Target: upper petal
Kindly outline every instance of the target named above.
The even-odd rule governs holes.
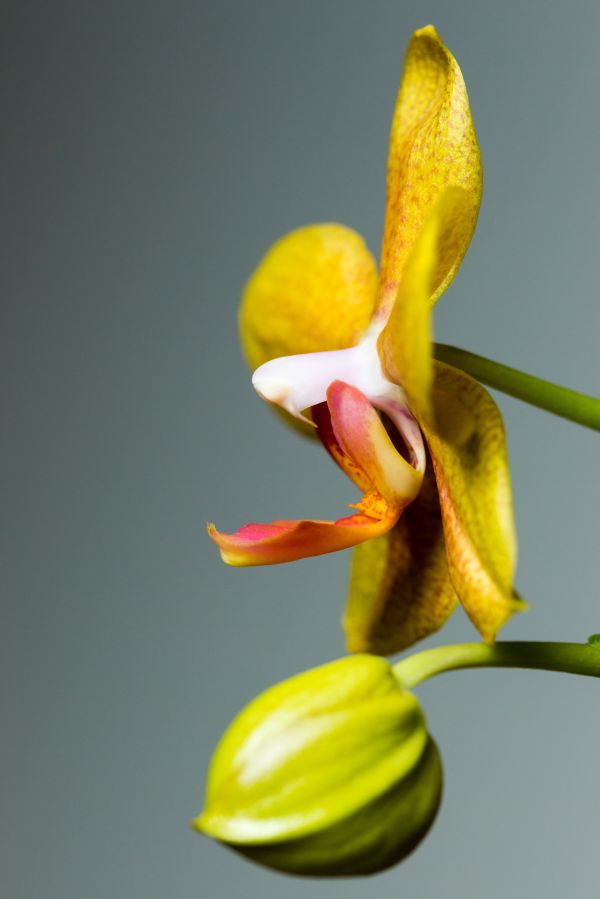
[[[431,314],[431,302],[439,259],[452,239],[457,221],[461,221],[471,207],[471,195],[462,188],[450,187],[441,194],[421,229],[402,275],[388,320],[378,340],[378,348],[384,370],[391,379],[402,385],[412,412],[423,423],[432,423],[431,387],[433,375],[433,364]]]
[[[436,418],[442,423],[440,432],[424,427],[438,487],[450,575],[456,591],[467,613],[485,640],[490,642],[513,612],[526,608],[513,589],[513,580],[516,561],[516,541],[514,528],[507,451],[502,420],[494,400],[479,383],[461,371],[436,361],[433,394]]]
[[[460,186],[469,193],[470,201],[438,256],[432,283],[432,298],[437,298],[452,280],[466,251],[475,226],[482,194],[482,173],[479,149],[471,117],[466,87],[456,60],[442,42],[432,25],[414,33],[407,50],[401,83],[391,129],[387,176],[387,194],[381,265],[381,310],[390,304],[420,230],[441,193],[449,186]]]

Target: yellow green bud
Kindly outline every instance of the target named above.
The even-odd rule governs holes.
[[[319,876],[371,874],[399,862],[419,843],[434,820],[441,799],[442,771],[437,747],[427,731],[424,716],[415,697],[401,688],[387,660],[376,656],[354,655],[305,672],[270,688],[249,704],[232,723],[217,747],[208,774],[205,809],[193,826],[263,865],[292,873]]]

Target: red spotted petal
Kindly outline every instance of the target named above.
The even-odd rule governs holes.
[[[212,524],[208,528],[209,536],[219,547],[223,561],[232,566],[264,565],[295,561],[300,559],[345,549],[386,532],[393,524],[394,519],[375,519],[362,514],[355,514],[334,522],[305,520],[293,521],[279,521],[268,524],[247,524],[233,534],[220,533]]]
[[[348,548],[385,533],[396,523],[404,508],[417,496],[423,475],[409,464],[396,449],[378,415],[365,396],[355,388],[340,381],[334,381],[328,390],[327,402],[315,407],[313,412],[319,435],[332,457],[365,494],[356,506],[359,512],[334,521],[280,520],[267,524],[247,524],[231,535],[219,532],[213,524],[208,527],[209,536],[219,546],[223,560],[230,565],[243,566],[272,564],[287,562]]]

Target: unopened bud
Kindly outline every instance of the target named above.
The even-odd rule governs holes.
[[[227,730],[215,752],[208,775],[205,809],[193,826],[261,864],[291,873],[320,876],[343,876],[375,873],[400,861],[419,843],[433,822],[441,799],[442,769],[436,745],[427,732],[424,716],[415,697],[401,688],[388,662],[378,656],[354,655],[305,672],[267,690],[247,706]]]

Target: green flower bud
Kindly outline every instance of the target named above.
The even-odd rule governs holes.
[[[355,655],[315,668],[268,689],[246,707],[227,730],[217,748],[209,770],[205,809],[193,826],[259,863],[291,873],[320,876],[343,876],[375,873],[400,861],[418,844],[431,826],[441,799],[442,771],[437,747],[427,732],[424,716],[415,697],[401,688],[387,660],[371,655]]]

